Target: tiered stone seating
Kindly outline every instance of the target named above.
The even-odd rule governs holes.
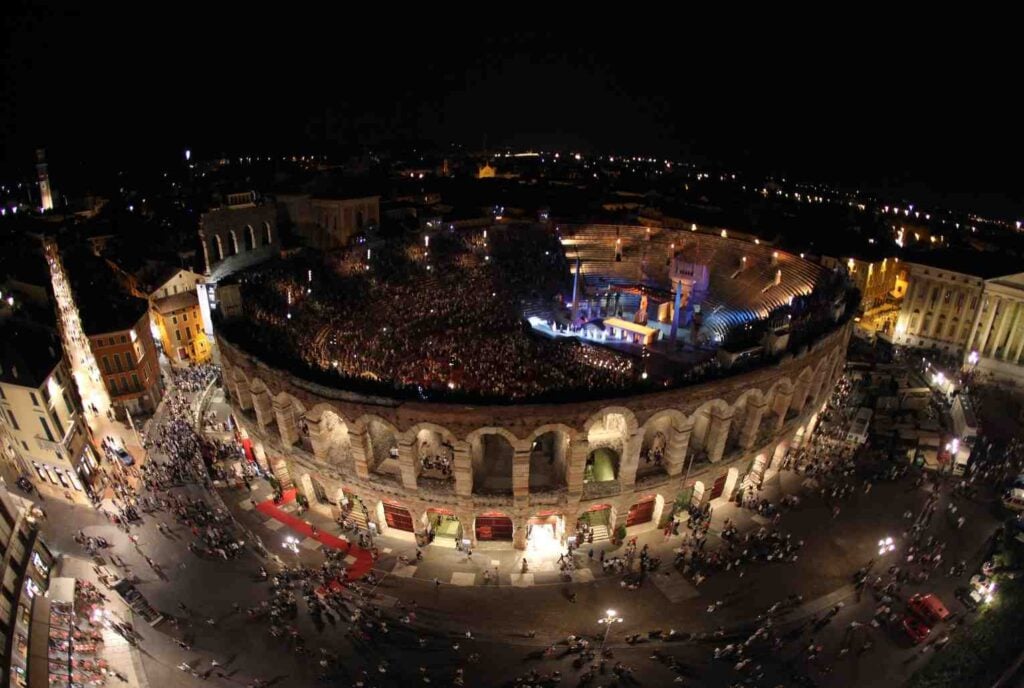
[[[632,226],[586,225],[567,228],[562,231],[567,257],[572,265],[577,254],[582,261],[581,277],[585,278],[586,295],[592,297],[606,292],[611,286],[641,283],[671,290],[669,275],[669,259],[675,244],[675,252],[683,249],[694,256],[694,262],[708,266],[710,275],[707,293],[693,296],[701,303],[705,327],[720,338],[731,328],[766,315],[775,308],[789,303],[793,297],[810,292],[823,271],[819,266],[779,250],[774,260],[772,247],[703,232],[692,232]],[[639,297],[623,294],[619,300],[625,310],[636,310]],[[621,249],[621,261],[615,261],[617,240]],[[782,271],[780,283],[774,284],[777,269]]]

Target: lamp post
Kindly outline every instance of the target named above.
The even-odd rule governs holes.
[[[892,537],[887,536],[879,540],[878,545],[878,551],[880,557],[895,550],[896,548],[894,541]]]
[[[616,611],[612,609],[608,609],[605,616],[597,621],[602,624],[605,624],[606,628],[601,645],[601,650],[603,650],[607,640],[611,627],[616,623],[622,623],[623,621],[622,617],[618,616]]]

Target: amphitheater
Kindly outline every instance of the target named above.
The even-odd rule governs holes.
[[[539,549],[572,536],[581,520],[591,525],[597,542],[622,524],[630,534],[663,524],[677,507],[732,498],[740,488],[759,485],[778,469],[787,450],[809,437],[843,367],[851,329],[846,318],[837,316],[822,332],[756,367],[656,391],[650,389],[560,403],[471,404],[370,395],[314,382],[268,364],[219,331],[218,342],[225,383],[247,451],[285,487],[295,486],[313,508],[334,517],[344,506],[353,520],[386,535],[451,547],[459,538],[477,547]],[[823,276],[820,267],[797,256],[718,230],[672,230],[635,226],[581,225],[558,228],[567,259],[581,261],[582,294],[596,309],[613,284],[667,284],[669,264],[681,245],[697,256],[710,273],[706,294],[700,294],[705,328],[717,336],[809,293]],[[635,304],[627,297],[618,306],[636,310]]]

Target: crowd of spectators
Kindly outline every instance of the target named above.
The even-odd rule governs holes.
[[[570,341],[554,341],[533,335],[522,314],[526,304],[552,300],[568,279],[567,267],[560,246],[553,236],[535,231],[528,236],[494,236],[489,240],[454,234],[422,251],[403,247],[408,260],[388,262],[388,275],[371,261],[362,272],[351,270],[351,260],[342,262],[347,269],[333,269],[301,257],[265,265],[243,276],[244,340],[280,361],[282,355],[299,358],[299,367],[329,379],[372,381],[425,395],[472,396],[513,400],[538,397],[554,392],[619,391],[636,383],[640,375],[631,358],[609,350]]]

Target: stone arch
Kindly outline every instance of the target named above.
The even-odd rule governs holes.
[[[241,410],[247,411],[252,409],[252,399],[250,390],[249,381],[243,370],[236,367],[232,372],[230,390],[234,395],[236,403]]]
[[[267,427],[277,420],[274,416],[272,394],[270,390],[260,377],[253,377],[249,382],[249,389],[252,399],[252,406],[255,413],[257,422],[261,429],[265,431]]]
[[[271,225],[269,221],[264,221],[262,226],[263,230],[264,241],[264,245],[271,245],[273,242]]]
[[[711,429],[713,412],[728,416],[732,409],[723,399],[715,399],[704,403],[695,410],[691,415],[693,422],[693,428],[690,441],[691,446],[696,450],[706,450],[708,435]]]
[[[285,391],[280,391],[272,400],[274,414],[281,441],[284,446],[290,446],[297,443],[303,443],[304,439],[308,437],[308,430],[304,420],[305,406],[296,398]]]
[[[578,441],[578,432],[569,426],[558,424],[549,424],[536,429],[527,439],[530,448],[529,469],[529,488],[531,492],[559,488],[567,485],[569,477],[569,469],[572,459],[572,445]]]
[[[801,413],[806,403],[813,379],[813,370],[809,367],[805,367],[799,374],[794,385],[794,390],[790,405],[790,410],[793,415]]]
[[[325,402],[317,404],[305,414],[305,419],[309,432],[309,440],[314,454],[318,459],[341,465],[348,465],[352,458],[352,451],[349,430],[350,424],[334,406]]]
[[[784,439],[776,444],[770,461],[769,470],[773,471],[777,471],[781,469],[785,457],[790,447],[790,443],[789,439]]]
[[[488,427],[475,430],[465,437],[469,447],[473,479],[473,492],[477,494],[511,494],[513,489],[513,465],[519,441],[513,433],[501,427]]]
[[[239,254],[239,245],[237,236],[236,231],[232,229],[228,231],[231,244],[230,248],[232,256]]]
[[[753,388],[742,393],[731,406],[732,421],[730,422],[728,442],[728,447],[738,447],[749,448],[750,444],[745,444],[745,440],[751,440],[743,435],[748,431],[747,424],[748,418],[752,419],[757,412],[751,409],[763,406],[765,402],[764,395],[759,389]]]
[[[403,441],[409,445],[414,465],[415,476],[439,480],[454,480],[454,457],[457,438],[451,431],[442,426],[427,422],[420,422],[404,433]]]
[[[766,396],[768,403],[763,423],[767,422],[773,424],[771,427],[780,427],[784,419],[793,396],[794,385],[788,378],[784,377],[777,380],[771,387]]]
[[[401,474],[398,458],[398,439],[401,434],[390,422],[374,414],[365,414],[357,419],[354,423],[362,435],[363,451],[368,472],[399,478]]]
[[[255,231],[252,225],[247,224],[244,229],[243,236],[245,247],[245,251],[252,251],[258,246]]]
[[[640,477],[662,473],[671,475],[675,466],[684,461],[689,441],[687,430],[690,425],[690,421],[683,412],[677,409],[664,409],[649,417],[641,428],[641,443],[637,474]]]
[[[585,423],[583,429],[586,434],[590,435],[595,426],[599,424],[606,427],[609,421],[609,417],[620,416],[622,420],[623,425],[621,429],[631,436],[637,432],[639,424],[634,413],[628,408],[621,406],[612,406],[603,408],[599,411],[591,416]]]
[[[222,241],[220,235],[215,235],[210,239],[209,246],[211,263],[215,260],[219,262],[224,260],[224,250]]]

